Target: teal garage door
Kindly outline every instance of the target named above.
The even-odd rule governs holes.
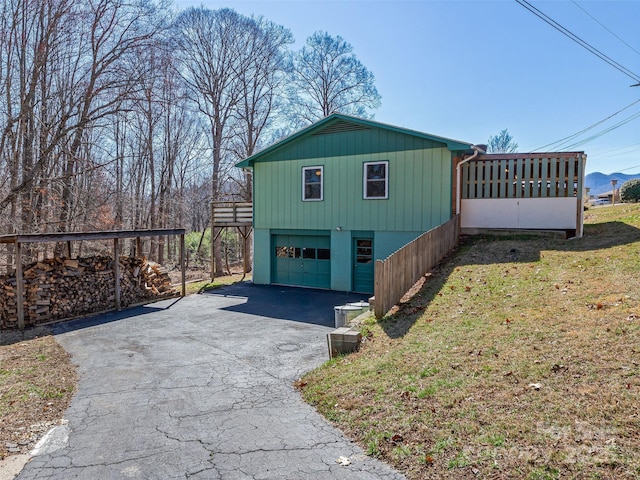
[[[272,262],[272,283],[287,285],[329,289],[330,285],[331,264],[330,251],[330,236],[297,235],[272,235],[273,253]]]

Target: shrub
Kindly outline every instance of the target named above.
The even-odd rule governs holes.
[[[621,201],[626,202],[638,202],[640,199],[640,179],[634,179],[626,182],[621,186],[620,191],[620,197]]]

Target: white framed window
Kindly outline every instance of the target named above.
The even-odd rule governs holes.
[[[383,161],[381,162],[364,162],[363,185],[363,195],[364,199],[388,199],[388,161]]]
[[[313,166],[311,167],[303,167],[302,172],[302,197],[303,201],[323,201],[323,166]]]

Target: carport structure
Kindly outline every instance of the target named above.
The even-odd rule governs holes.
[[[113,240],[113,259],[117,260],[120,252],[122,239],[136,238],[136,254],[141,252],[141,239],[146,237],[175,236],[180,236],[180,261],[182,277],[181,296],[185,296],[186,290],[185,263],[185,229],[154,229],[152,230],[139,230],[72,233],[17,234],[0,236],[0,244],[14,245],[16,279],[17,313],[18,328],[22,330],[25,326],[23,270],[24,266],[22,261],[23,245],[31,243],[64,243],[66,257],[71,258],[72,242],[87,241]],[[115,310],[121,310],[120,287],[120,266],[118,261],[114,261],[113,265],[115,282],[115,301],[114,306]]]

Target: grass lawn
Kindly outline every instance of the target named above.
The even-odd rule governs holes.
[[[243,281],[251,281],[252,277],[250,273],[243,275],[244,274],[233,273],[235,274],[215,278],[215,281],[206,280],[188,283],[186,286],[186,295],[201,293],[228,285]]]
[[[332,360],[300,381],[305,399],[359,443],[369,455],[383,459],[413,479],[436,478],[441,479],[640,479],[640,204],[595,208],[585,212],[585,236],[576,240],[533,237],[470,237],[460,243],[456,251],[434,272],[422,279],[423,284],[415,295],[378,322],[373,317],[362,326],[366,340],[358,353]]]

